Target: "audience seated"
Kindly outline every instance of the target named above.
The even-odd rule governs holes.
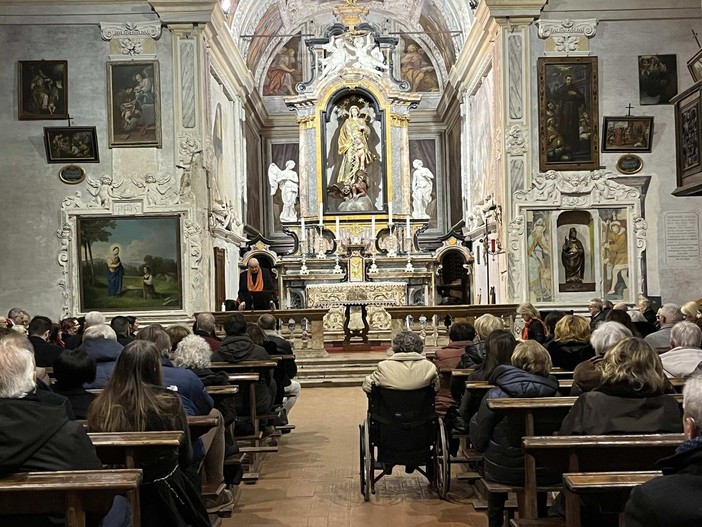
[[[685,321],[691,322],[697,325],[702,329],[702,314],[700,311],[700,307],[697,302],[692,301],[684,304],[681,308],[681,312],[683,316]]]
[[[64,349],[75,349],[81,345],[82,341],[83,334],[85,329],[85,317],[79,317],[75,319],[77,323],[77,327],[69,334],[64,334],[63,338],[64,342]]]
[[[83,335],[83,341],[79,348],[87,352],[97,363],[97,374],[94,382],[87,384],[85,388],[104,388],[110,377],[116,361],[124,347],[117,342],[117,337],[114,331],[111,327],[104,324],[98,324],[87,327]]]
[[[21,472],[75,470],[94,470],[103,468],[94,447],[84,428],[70,419],[67,400],[36,388],[34,380],[34,359],[31,345],[27,339],[23,338],[3,338],[0,342],[0,477]],[[105,527],[131,527],[131,512],[125,499],[120,497],[115,499],[112,509],[101,525]],[[62,518],[48,518],[44,515],[23,515],[15,517],[3,515],[1,524],[16,527],[28,525],[35,527],[61,524]]]
[[[62,320],[59,324],[59,330],[55,340],[52,341],[52,343],[66,350],[66,341],[69,337],[73,336],[78,333],[79,325],[78,320],[74,317],[70,317]],[[74,349],[73,347],[68,349]]]
[[[296,402],[301,390],[301,384],[293,378],[297,375],[297,366],[294,359],[286,359],[280,361],[276,368],[277,398],[277,402],[281,402],[288,415]],[[274,354],[292,356],[293,352],[291,344],[276,332],[276,319],[273,315],[267,314],[260,316],[257,322],[258,326],[262,329],[269,341],[275,344]]]
[[[10,309],[6,318],[6,323],[8,327],[22,334],[26,334],[30,320],[30,316],[28,312],[18,307],[15,307]]]
[[[647,321],[645,317],[640,311],[634,309],[627,312],[633,325],[636,329],[641,337],[644,338],[648,335],[656,331],[656,327],[652,324]]]
[[[86,329],[92,326],[102,325],[106,324],[106,320],[104,314],[98,311],[90,311],[85,316],[85,321],[84,325],[85,329]]]
[[[555,310],[549,312],[544,319],[544,323],[547,329],[549,337],[547,339],[542,345],[548,349],[548,345],[555,339],[555,329],[557,324],[562,318],[568,314],[567,312]]]
[[[668,387],[660,357],[652,347],[641,338],[630,337],[621,341],[606,352],[601,366],[602,376],[599,386],[594,390],[581,394],[571,410],[563,421],[560,431],[561,435],[585,434],[590,435],[605,434],[672,433],[681,431],[680,414],[677,402],[673,396],[667,393]]]
[[[524,322],[524,326],[521,333],[522,340],[535,340],[540,343],[545,342],[549,336],[547,328],[541,319],[539,313],[533,305],[529,303],[522,303],[517,308],[516,313],[522,316]]]
[[[130,336],[136,339],[136,335],[139,329],[139,322],[137,318],[138,317],[131,316],[127,316],[128,321],[129,319],[130,327]]]
[[[63,349],[49,342],[49,339],[52,328],[52,323],[50,319],[44,316],[35,316],[30,323],[28,329],[29,339],[34,350],[35,359],[37,367],[52,367],[56,358],[60,355]]]
[[[270,356],[263,347],[256,345],[246,333],[247,323],[243,315],[237,313],[230,316],[224,323],[224,329],[227,336],[222,342],[219,349],[212,354],[212,362],[222,362],[238,363],[244,361],[270,361]],[[274,404],[276,392],[276,384],[271,371],[265,371],[256,385],[256,412],[262,414],[270,412]]]
[[[669,377],[687,377],[693,374],[698,367],[702,362],[702,349],[699,348],[702,343],[702,331],[694,322],[683,321],[678,323],[671,329],[671,350],[660,355],[665,375]]]
[[[404,331],[397,334],[393,340],[391,350],[393,354],[387,359],[378,363],[376,370],[365,378],[361,389],[370,394],[373,385],[398,390],[415,390],[433,385],[436,391],[439,387],[438,372],[436,368],[423,354],[423,343],[419,336],[409,331]]]
[[[186,337],[192,334],[190,330],[186,327],[182,325],[174,325],[167,327],[165,331],[168,335],[171,343],[171,351],[175,351],[179,343]],[[211,356],[211,348],[209,354]]]
[[[112,318],[110,325],[115,332],[117,336],[117,340],[122,346],[126,346],[126,345],[135,339],[130,335],[130,324],[128,318],[123,316],[116,316]]]
[[[660,352],[666,351],[670,349],[670,334],[673,326],[677,323],[683,320],[683,316],[678,306],[671,303],[667,303],[660,308],[656,316],[659,323],[659,330],[646,336],[645,339],[653,348]]]
[[[222,343],[215,333],[215,326],[216,322],[213,313],[201,313],[197,315],[194,328],[194,334],[203,337],[208,343],[213,352],[218,350]]]
[[[624,339],[633,336],[630,330],[618,322],[603,322],[591,333],[590,342],[596,356],[577,365],[573,371],[574,383],[571,391],[571,395],[579,395],[584,392],[588,392],[599,386],[601,379],[602,373],[601,369],[603,357],[606,351],[616,344]]]
[[[550,375],[551,359],[546,349],[534,340],[527,340],[517,345],[511,358],[512,365],[503,364],[496,367],[488,381],[496,386],[489,390],[480,404],[480,408],[470,421],[470,439],[475,448],[483,453],[484,468],[484,476],[487,480],[510,485],[524,485],[524,458],[521,442],[523,427],[521,421],[508,416],[501,419],[488,407],[487,402],[491,399],[516,397],[514,398],[547,397],[558,395],[559,380]],[[507,494],[490,493],[488,497],[488,518],[490,527],[500,527],[504,524],[503,512]],[[557,476],[537,468],[537,478],[542,484],[558,480]],[[545,495],[540,497],[540,505],[545,513]]]
[[[600,323],[604,321],[610,309],[606,309],[603,300],[599,298],[592,298],[589,302],[588,306],[588,310],[591,316],[590,325],[591,331],[594,331]]]
[[[624,518],[626,527],[646,527],[695,526],[702,525],[702,510],[699,499],[702,494],[702,434],[700,426],[702,422],[702,376],[696,375],[687,381],[683,391],[684,416],[682,422],[686,439],[678,448],[673,456],[660,460],[656,466],[665,474],[633,489],[625,509]]]
[[[639,299],[638,306],[639,311],[643,314],[647,322],[654,326],[657,324],[657,313],[653,306],[652,302],[645,296],[641,296]]]
[[[614,309],[609,311],[605,317],[605,321],[610,321],[617,322],[623,325],[629,329],[634,337],[642,337],[635,325],[634,325],[630,316],[626,310]]]
[[[470,345],[475,337],[476,332],[473,326],[467,323],[458,322],[451,325],[448,335],[449,339],[448,345],[437,350],[433,362],[439,371],[440,387],[436,395],[436,411],[439,416],[444,417],[447,411],[455,402],[451,394],[450,386],[451,374],[448,370],[455,369],[463,354],[466,347]]]
[[[577,365],[586,360],[594,357],[595,353],[589,342],[590,338],[590,326],[586,319],[580,316],[566,315],[557,324],[555,330],[555,339],[549,344],[547,349],[551,357],[553,366],[561,368],[565,370],[573,370]]]
[[[95,398],[95,394],[88,392],[83,386],[91,383],[96,379],[96,361],[82,349],[66,350],[56,359],[53,368],[56,381],[52,386],[53,391],[68,399],[76,419],[86,419],[89,406]]]
[[[160,352],[154,343],[143,340],[137,340],[127,345],[117,360],[112,377],[104,390],[91,406],[88,418],[88,424],[91,431],[113,432],[175,430],[183,431],[186,436],[178,451],[164,448],[162,452],[148,459],[138,458],[139,466],[143,471],[143,482],[140,488],[141,519],[142,525],[152,527],[209,527],[210,523],[200,492],[200,483],[194,466],[186,415],[178,396],[171,391],[162,387],[163,382]]]

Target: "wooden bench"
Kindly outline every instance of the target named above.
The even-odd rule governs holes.
[[[140,527],[139,486],[142,480],[142,471],[135,469],[122,470],[94,470],[20,473],[0,479],[0,515],[21,514],[64,514],[66,519],[66,527],[86,527],[86,512],[103,515],[109,510],[114,496],[119,494],[126,495],[131,503],[136,503],[133,521],[135,527]]]
[[[127,468],[137,468],[137,457],[142,456],[148,456],[151,450],[167,447],[178,448],[185,434],[180,431],[151,431],[147,432],[111,432],[87,433],[96,449],[97,454],[103,464],[108,465],[122,464]]]
[[[606,493],[606,501],[614,511],[621,513],[632,489],[635,487],[662,475],[661,471],[642,471],[640,472],[609,472],[587,473],[565,473],[563,477],[566,506],[566,527],[580,527],[580,494]]]

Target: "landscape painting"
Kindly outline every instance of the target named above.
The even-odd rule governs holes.
[[[79,273],[82,311],[98,310],[103,311],[133,311],[165,309],[169,310],[182,308],[181,268],[180,261],[180,219],[176,216],[154,216],[133,218],[119,217],[78,218],[78,249]]]

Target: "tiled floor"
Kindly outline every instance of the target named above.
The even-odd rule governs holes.
[[[279,452],[267,455],[263,465],[261,478],[255,485],[242,485],[239,505],[231,519],[225,521],[224,526],[260,526],[323,527],[404,525],[419,526],[468,526],[483,527],[487,525],[486,515],[474,510],[469,499],[472,495],[472,488],[466,483],[453,480],[448,502],[440,500],[422,476],[404,474],[401,468],[395,468],[395,475],[382,479],[369,503],[364,503],[359,486],[358,424],[364,419],[367,405],[365,396],[360,388],[309,388],[304,390],[290,416],[297,429],[281,439]]]

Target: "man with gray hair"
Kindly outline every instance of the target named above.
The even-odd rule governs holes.
[[[117,359],[122,351],[123,347],[117,340],[117,335],[111,327],[105,324],[99,324],[88,327],[83,334],[83,341],[79,348],[87,352],[97,363],[97,371],[95,380],[90,384],[85,386],[85,388],[104,388],[110,378]]]
[[[590,339],[590,343],[595,351],[595,356],[577,365],[573,372],[573,387],[571,390],[571,395],[578,395],[581,393],[591,391],[599,385],[602,373],[600,368],[597,365],[601,362],[606,351],[613,346],[625,338],[632,337],[631,331],[621,323],[612,321],[606,321],[600,323],[598,327],[592,333]]]
[[[88,327],[99,325],[106,324],[106,320],[104,314],[98,311],[90,311],[85,316],[85,326],[84,324],[85,329],[90,328]]]
[[[698,499],[702,493],[702,375],[698,374],[687,380],[683,392],[683,428],[686,439],[677,449],[673,456],[658,461],[657,467],[663,472],[663,476],[655,478],[639,487],[635,487],[625,508],[624,517],[626,527],[657,527],[702,525],[702,508]]]
[[[194,328],[194,334],[205,339],[210,347],[211,351],[214,352],[218,350],[221,346],[221,340],[216,336],[215,332],[216,320],[213,314],[208,312],[204,312],[197,315]]]
[[[26,334],[30,320],[30,316],[28,312],[18,307],[14,307],[9,310],[7,317],[7,325],[12,329],[22,334]]]
[[[702,349],[699,348],[702,343],[702,330],[695,324],[691,322],[683,321],[672,327],[671,334],[671,350],[660,355],[665,374],[669,377],[681,377],[686,378],[693,374],[702,361]]]
[[[35,364],[31,345],[27,339],[19,337],[0,339],[0,475],[39,471],[98,470],[103,467],[83,426],[69,418],[69,403],[66,399],[35,388]],[[115,504],[102,525],[131,525],[129,505],[121,497]],[[46,515],[23,515],[19,516],[3,516],[3,525],[46,525],[48,519]]]
[[[285,339],[276,332],[276,317],[270,314],[264,314],[258,318],[257,325],[263,330],[270,342],[274,343],[276,347],[275,355],[288,356],[279,361],[274,371],[274,376],[278,389],[275,400],[276,404],[282,404],[288,415],[296,402],[301,389],[301,384],[293,379],[297,373],[297,367],[293,355],[292,345]]]
[[[592,298],[589,302],[588,306],[588,310],[591,316],[590,325],[591,331],[595,330],[599,324],[605,320],[607,313],[612,309],[606,309],[603,301],[599,298]]]
[[[684,318],[678,306],[671,303],[666,303],[658,311],[656,317],[659,324],[659,330],[646,336],[644,340],[661,353],[671,349],[670,341],[672,327]]]
[[[380,362],[375,371],[366,377],[362,386],[364,391],[370,393],[373,385],[399,390],[416,390],[432,384],[437,391],[439,387],[438,371],[432,362],[423,355],[423,343],[419,336],[409,331],[405,331],[397,334],[393,340],[391,349],[393,354],[386,360]]]

